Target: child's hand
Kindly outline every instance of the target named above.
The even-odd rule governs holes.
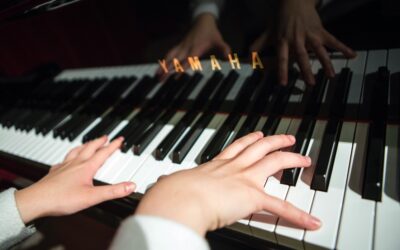
[[[66,215],[71,214],[108,200],[119,198],[129,195],[135,189],[135,185],[131,182],[127,182],[114,185],[98,186],[93,186],[93,178],[96,172],[113,152],[119,148],[124,138],[120,138],[106,145],[107,137],[105,136],[78,147],[69,152],[64,161],[60,164],[53,166],[48,174],[38,182],[27,188],[16,192],[16,201],[22,220],[27,223],[39,217],[48,216]]]
[[[190,227],[203,236],[207,231],[223,227],[249,215],[263,210],[273,213],[303,228],[314,230],[320,227],[319,220],[298,209],[291,204],[266,194],[263,189],[267,177],[273,175],[283,169],[297,167],[308,167],[311,163],[310,158],[297,154],[279,150],[293,145],[295,141],[294,136],[278,135],[263,137],[262,132],[254,132],[236,141],[229,146],[212,161],[190,170],[181,171],[169,176],[161,178],[158,182],[143,198],[137,209],[137,214],[158,216],[173,220]]]

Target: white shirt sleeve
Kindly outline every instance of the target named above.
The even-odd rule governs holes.
[[[193,0],[192,3],[193,15],[193,19],[197,18],[200,15],[205,13],[209,13],[213,15],[218,19],[222,7],[224,3],[224,0]]]
[[[16,190],[15,188],[10,188],[0,194],[0,249],[7,249],[20,242],[29,236],[33,234],[36,230],[34,226],[26,226],[23,222],[20,216],[16,203],[14,194]]]
[[[208,250],[209,248],[208,244],[204,238],[191,229],[183,225],[173,221],[158,217],[139,215],[141,216],[131,216],[124,221],[123,222],[117,232],[110,249],[114,250],[127,249],[160,250],[158,249],[169,250]]]

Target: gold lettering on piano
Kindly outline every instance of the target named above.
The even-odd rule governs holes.
[[[263,64],[258,54],[258,52],[252,52],[252,68],[255,69],[258,67],[261,69],[265,69],[264,68]]]
[[[169,71],[168,70],[167,63],[165,59],[161,60],[158,60],[161,68],[164,72],[166,75]]]
[[[216,55],[211,55],[210,58],[211,68],[214,72],[216,69],[221,70],[221,67],[218,61],[215,56]]]
[[[175,59],[174,57],[173,62],[175,69],[175,70],[178,74],[178,72],[182,73],[184,72],[184,68],[182,66],[180,62],[176,57]]]
[[[185,73],[185,68],[189,67],[183,67],[181,61],[177,58],[172,58],[172,62],[165,59],[159,59],[158,61],[161,69],[163,73],[168,74],[170,68],[174,67],[176,73]],[[188,56],[187,59],[187,63],[190,67],[192,71],[203,71],[203,65],[201,61],[198,56]],[[251,66],[253,70],[260,69],[260,70],[264,69],[263,63],[257,51],[251,52]],[[239,58],[237,53],[228,54],[228,60],[232,69],[235,70],[240,70],[241,66]],[[210,55],[210,62],[211,70],[214,71],[218,70],[221,71],[222,69],[221,65],[219,61],[215,55]],[[171,63],[170,67],[167,66]],[[186,62],[183,64],[186,66]]]
[[[188,57],[188,62],[190,66],[193,71],[201,71],[203,70],[202,67],[201,63],[198,57],[196,56],[192,56],[194,57]]]
[[[241,69],[240,64],[240,63],[237,53],[233,53],[234,57],[234,59],[231,54],[228,54],[228,58],[231,65],[231,68],[234,69]]]

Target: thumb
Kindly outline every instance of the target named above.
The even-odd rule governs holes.
[[[97,186],[92,188],[92,193],[91,197],[93,197],[93,202],[92,200],[93,205],[106,201],[114,199],[122,198],[129,195],[134,191],[136,187],[135,183],[131,182],[122,182],[122,183],[111,185]]]

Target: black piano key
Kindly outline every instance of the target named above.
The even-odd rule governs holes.
[[[311,184],[311,188],[315,190],[322,191],[327,191],[332,171],[336,153],[337,148],[339,141],[340,133],[342,125],[341,121],[337,119],[333,119],[328,122],[325,133],[323,137],[322,143],[319,155],[313,177]]]
[[[296,137],[296,143],[293,148],[292,152],[297,153],[304,155],[305,155],[310,142],[309,138],[311,138],[315,125],[316,121],[315,119],[308,117],[303,119],[298,130],[295,137]],[[285,185],[295,186],[299,177],[300,172],[300,168],[291,168],[289,169],[285,169],[282,174],[281,180],[281,184],[287,184]]]
[[[166,123],[173,117],[177,110],[191,93],[202,78],[202,75],[198,73],[195,73],[188,83],[185,83],[185,87],[180,93],[178,97],[172,104],[165,113],[164,113],[157,119],[153,123],[150,128],[148,128],[144,134],[140,136],[134,141],[133,146],[133,151],[135,155],[140,155],[154,138]]]
[[[68,131],[74,127],[80,122],[80,118],[79,116],[76,116],[72,117],[59,126],[56,127],[53,131],[53,136],[54,138],[59,137],[63,139],[65,139],[67,136]]]
[[[163,117],[166,113],[170,113],[169,110],[176,102],[183,102],[185,97],[186,99],[187,89],[192,89],[195,85],[187,84],[190,77],[186,74],[179,76],[171,85],[167,92],[156,108],[153,112],[149,112],[141,121],[141,123],[137,129],[133,133],[128,136],[133,138],[133,143],[138,139],[142,137],[143,135],[152,124]]]
[[[390,122],[399,123],[400,121],[400,102],[399,98],[400,94],[400,72],[397,72],[391,75],[390,84],[390,103],[388,109],[389,109],[388,113],[389,117],[388,119]]]
[[[92,116],[84,116],[84,117],[79,123],[79,124],[69,131],[67,135],[69,141],[72,141],[76,139],[90,124],[96,120],[96,117]]]
[[[127,125],[118,132],[117,135],[111,140],[115,140],[117,138],[123,136],[121,137],[127,138],[132,132],[133,131],[138,127],[139,123],[137,119],[132,119],[134,120],[129,121]]]
[[[131,149],[134,143],[137,139],[138,138],[145,133],[147,128],[150,126],[151,122],[151,120],[147,119],[144,120],[135,127],[137,128],[133,131],[126,137],[121,146],[121,151],[125,153],[126,152],[130,149]]]
[[[300,153],[304,155],[307,148],[309,144],[315,124],[315,118],[317,115],[320,107],[327,83],[328,79],[325,75],[322,69],[320,69],[317,74],[316,79],[316,85],[307,87],[312,89],[307,101],[306,106],[304,110],[304,116],[301,122],[298,130],[296,134],[296,144],[293,151],[296,153]],[[281,179],[281,184],[284,184],[292,186],[296,185],[300,172],[301,168],[290,168],[283,171]]]
[[[236,113],[231,116],[230,116],[226,119],[221,127],[216,133],[212,140],[208,144],[201,156],[201,163],[204,163],[211,160],[212,159],[217,155],[220,153],[233,130],[236,124],[237,124],[241,117],[239,113]]]
[[[253,114],[248,116],[242,125],[239,130],[236,134],[233,140],[234,141],[254,131],[255,128],[261,117],[261,115],[257,114]]]
[[[233,140],[234,141],[254,131],[256,126],[260,119],[262,114],[265,114],[269,106],[269,99],[276,85],[276,77],[274,77],[269,74],[267,74],[264,80],[264,82],[260,87],[260,89],[256,91],[256,94],[249,105],[248,114],[246,119],[235,136]]]
[[[223,77],[221,73],[217,71],[212,76],[207,82],[198,95],[193,104],[173,129],[163,140],[157,147],[155,155],[157,160],[163,160],[165,157],[185,131],[194,121],[201,110],[208,102],[209,98],[220,83]]]
[[[163,160],[178,140],[180,137],[182,135],[189,125],[186,124],[182,122],[179,122],[160,144],[158,146],[156,149],[155,154],[155,158],[158,160]],[[192,116],[195,118],[195,113],[191,113]]]
[[[214,115],[212,113],[208,113],[204,115],[203,115],[188,132],[181,141],[176,147],[173,152],[172,162],[180,164],[182,162],[190,150],[205,128],[209,123],[212,119]]]
[[[173,74],[165,81],[149,101],[145,103],[143,107],[141,109],[129,122],[121,131],[116,134],[112,140],[114,140],[122,135],[124,138],[128,138],[130,134],[134,132],[139,125],[141,121],[144,117],[150,113],[155,112],[156,108],[160,106],[159,104],[164,98],[171,86],[177,76],[176,74]]]
[[[367,151],[364,170],[364,174],[362,196],[363,198],[377,201],[381,201],[382,191],[382,184],[385,142],[386,130],[387,108],[389,81],[389,77],[390,73],[386,67],[380,67],[378,70],[374,84],[373,89],[374,98],[371,104],[370,114],[371,122],[369,127],[367,143]]]
[[[342,122],[341,120],[344,116],[351,78],[351,73],[349,68],[344,68],[340,73],[333,99],[330,109],[330,117],[323,137],[320,151],[310,188],[321,191],[327,191],[328,189],[329,183],[338,144],[342,126]]]
[[[156,107],[141,118],[138,125],[135,130],[132,131],[125,139],[121,146],[121,150],[126,153],[146,132],[158,119],[162,118],[164,114],[169,113],[168,109],[174,102],[174,98],[179,99],[181,91],[186,87],[184,83],[186,83],[189,78],[188,75],[182,75],[178,77],[180,78],[175,78],[170,84],[171,86],[165,91],[167,91]],[[193,87],[188,85],[186,86]]]
[[[245,112],[250,107],[251,103],[250,101],[254,91],[256,91],[261,79],[261,74],[259,71],[255,71],[251,76],[247,78],[239,91],[238,95],[235,99],[234,103],[234,107],[232,111],[210,141],[206,146],[200,158],[201,163],[207,162],[216,156],[223,148],[240,119],[241,117],[241,113]]]
[[[152,141],[162,129],[165,125],[165,122],[159,121],[157,121],[151,128],[147,130],[145,134],[138,140],[134,142],[134,144],[133,151],[135,155],[141,155],[143,152]]]
[[[362,196],[363,198],[377,201],[381,201],[382,189],[383,166],[384,162],[385,135],[386,131],[386,125],[382,123],[377,124],[371,124],[369,128],[367,147],[367,155],[365,163]]]
[[[128,102],[131,106],[131,110],[132,112],[133,107],[142,102],[144,98],[155,84],[150,77],[146,76],[139,81],[139,83],[125,96],[121,96],[120,99],[107,116],[103,117],[102,121],[89,131],[83,136],[83,142],[86,142],[107,134],[111,132],[115,128],[116,128],[121,121],[129,112],[126,112],[124,115],[121,111],[121,106],[126,105]],[[130,83],[134,82],[137,78],[127,78],[122,80],[127,82],[125,83]],[[150,85],[147,89],[145,85]],[[139,94],[138,91],[143,91]],[[138,96],[142,94],[142,97]],[[136,100],[132,100],[133,97]]]
[[[275,132],[279,124],[281,116],[282,116],[287,105],[295,83],[297,79],[298,75],[297,71],[291,71],[289,77],[289,83],[285,86],[279,85],[277,90],[278,94],[271,104],[273,107],[269,116],[266,122],[261,130],[265,136],[271,135],[275,134]]]
[[[196,122],[193,128],[191,128],[181,141],[176,147],[173,151],[173,155],[172,160],[175,163],[181,163],[196,141],[203,131],[207,126],[214,116],[214,112],[216,112],[218,108],[222,103],[236,81],[238,77],[238,73],[231,71],[219,87],[209,106],[206,111]]]
[[[65,113],[59,113],[54,115],[53,116],[52,114],[51,119],[49,119],[36,129],[36,134],[39,134],[46,135],[51,131],[59,124],[69,115]]]
[[[117,119],[118,118],[112,119],[110,117],[106,117],[100,121],[95,127],[83,136],[83,143],[85,143],[99,137],[104,135],[107,133],[107,129],[113,126],[117,126],[114,124],[117,124],[121,121]]]

